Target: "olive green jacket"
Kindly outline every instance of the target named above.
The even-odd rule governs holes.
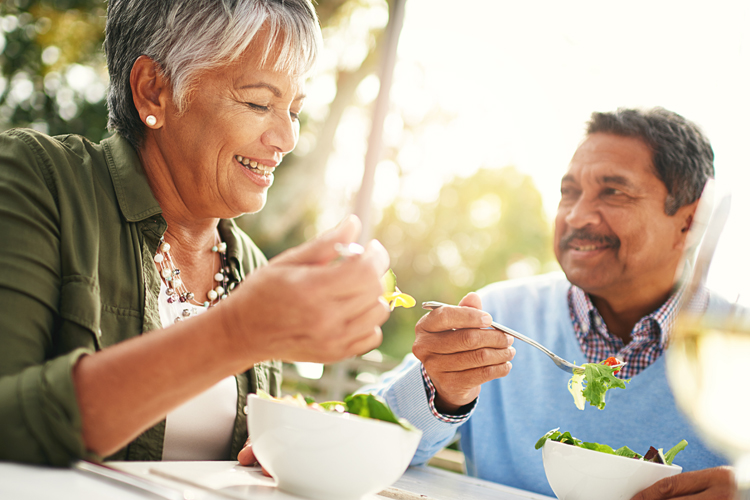
[[[81,418],[72,381],[72,368],[79,357],[161,327],[158,309],[160,280],[152,261],[158,242],[167,227],[134,148],[118,134],[96,145],[76,135],[52,137],[30,130],[14,129],[0,134],[0,460],[66,465],[73,459],[89,456],[82,441]],[[260,388],[276,395],[280,389],[280,364],[270,361],[236,376],[239,396],[230,460],[235,458],[246,439],[245,395]],[[218,226],[227,249],[231,285],[267,262],[261,252],[232,221],[222,220]],[[165,424],[163,420],[109,458],[121,460],[161,460]]]

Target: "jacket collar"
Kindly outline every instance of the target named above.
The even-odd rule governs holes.
[[[108,168],[112,179],[120,209],[128,222],[136,222],[161,213],[161,209],[149,186],[145,171],[135,150],[126,139],[116,133],[101,142]]]
[[[148,183],[145,171],[135,150],[126,139],[116,133],[101,142],[107,164],[113,183],[117,199],[121,212],[128,222],[139,222],[156,215],[160,215],[162,211]],[[240,231],[233,220],[220,220],[218,227],[222,241],[227,242],[227,256],[231,270],[230,281],[239,282],[246,271],[242,268],[245,257],[241,243]],[[159,231],[159,235],[163,234],[167,225],[163,225]]]

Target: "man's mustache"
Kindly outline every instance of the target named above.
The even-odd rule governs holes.
[[[595,244],[602,244],[614,248],[618,248],[620,245],[620,241],[617,237],[599,234],[583,228],[581,229],[577,229],[566,235],[562,238],[559,244],[559,249],[565,249],[574,240],[578,240],[589,241]]]

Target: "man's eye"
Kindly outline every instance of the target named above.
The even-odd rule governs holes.
[[[623,194],[623,192],[617,189],[613,188],[608,188],[604,189],[603,194],[606,195],[615,196]]]
[[[294,112],[290,111],[290,116],[292,119],[292,121],[298,121],[299,117],[299,113]]]
[[[566,187],[562,187],[560,191],[562,197],[565,198],[569,198],[577,196],[578,192],[578,191],[572,188]]]

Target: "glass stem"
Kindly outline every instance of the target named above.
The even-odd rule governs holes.
[[[750,454],[747,454],[736,461],[734,469],[738,488],[738,491],[736,496],[736,500],[750,500]]]

